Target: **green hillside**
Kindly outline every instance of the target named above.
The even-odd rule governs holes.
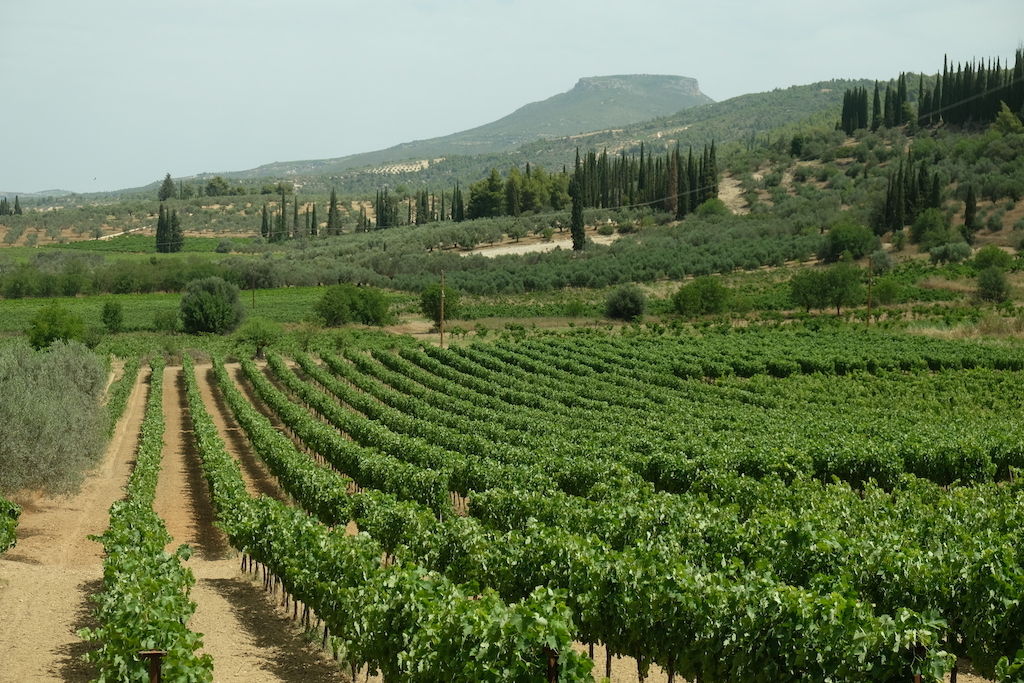
[[[621,127],[713,102],[701,92],[696,79],[667,75],[618,75],[614,76],[581,78],[573,89],[542,101],[528,104],[495,122],[443,137],[404,143],[387,149],[332,159],[275,163],[244,171],[221,174],[225,177],[237,179],[261,178],[271,176],[327,174],[367,166],[374,166],[412,159],[431,159],[452,155],[473,155],[509,151],[521,144],[541,138],[565,136]]]

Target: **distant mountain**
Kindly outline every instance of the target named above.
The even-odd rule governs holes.
[[[542,101],[528,104],[495,122],[443,137],[405,143],[383,150],[331,159],[275,163],[240,172],[222,173],[223,177],[237,179],[328,174],[361,167],[384,165],[406,160],[428,160],[453,155],[466,156],[510,151],[526,142],[617,128],[714,102],[701,92],[696,79],[669,75],[619,75],[613,76],[581,78],[573,89]]]
[[[0,191],[0,198],[5,197],[12,201],[15,196],[19,197],[23,199],[30,199],[50,197],[61,197],[73,194],[71,191],[56,189],[37,192],[24,192]]]

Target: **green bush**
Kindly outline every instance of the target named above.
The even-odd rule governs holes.
[[[673,298],[673,308],[682,316],[690,318],[706,314],[718,314],[727,311],[731,300],[731,292],[721,283],[720,279],[710,276],[702,276],[694,279],[691,283],[681,286]]]
[[[83,341],[86,332],[83,320],[58,302],[53,302],[40,308],[32,318],[25,332],[30,344],[37,349],[48,347],[56,341]]]
[[[994,266],[1004,270],[1008,269],[1012,264],[1013,259],[1011,255],[993,244],[989,244],[979,250],[975,256],[974,261],[975,268],[979,271]]]
[[[933,247],[929,251],[930,256],[932,263],[938,264],[947,263],[959,263],[970,257],[971,253],[971,247],[963,241],[956,241]]]
[[[369,287],[358,287],[350,283],[342,283],[328,288],[314,309],[327,326],[338,326],[343,324],[356,323],[379,326],[389,324],[392,318],[389,309],[390,305],[387,296],[379,290]]]
[[[610,293],[606,300],[605,313],[608,318],[619,320],[631,321],[643,315],[646,309],[646,296],[636,285],[626,284],[617,288]]]
[[[981,271],[978,276],[978,287],[977,294],[982,300],[996,302],[1001,302],[1007,300],[1010,294],[1010,286],[1005,272],[997,266],[991,266]]]
[[[0,433],[0,492],[7,493],[23,489],[37,489],[49,494],[64,494],[77,490],[84,478],[84,472],[98,461],[104,450],[109,415],[99,401],[106,383],[106,371],[98,358],[81,344],[74,342],[55,341],[47,350],[34,351],[21,343],[0,347]]]
[[[911,227],[910,234],[911,242],[919,245],[922,250],[929,250],[933,247],[946,243],[950,238],[950,220],[940,209],[932,208],[921,213]]]
[[[875,245],[876,239],[870,228],[847,221],[842,221],[831,228],[823,241],[819,257],[826,262],[838,261],[845,252],[849,252],[855,260],[868,254]]]
[[[436,324],[440,324],[442,308],[442,291],[440,283],[435,282],[429,285],[422,291],[420,301],[420,308],[424,315]],[[444,316],[445,320],[458,318],[460,314],[460,293],[456,290],[446,286],[443,291],[443,298]]]
[[[180,303],[180,316],[184,332],[191,334],[206,333],[225,334],[237,328],[244,316],[244,309],[240,300],[238,287],[217,276],[190,281]]]
[[[109,300],[104,303],[101,315],[101,321],[109,333],[114,334],[122,332],[124,328],[124,318],[123,307],[120,301],[114,300]]]

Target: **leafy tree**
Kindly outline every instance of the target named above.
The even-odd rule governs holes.
[[[949,219],[940,209],[932,208],[921,213],[910,228],[910,241],[918,245],[923,250],[928,250],[934,247],[948,242],[950,238],[950,226]]]
[[[328,288],[321,299],[316,303],[315,311],[328,327],[352,323],[360,323],[368,325],[382,326],[390,323],[391,317],[389,309],[390,304],[386,295],[378,289],[367,287],[358,287],[350,283],[342,283]]]
[[[162,202],[175,197],[176,191],[176,187],[174,182],[171,178],[170,173],[167,173],[158,191],[157,196],[158,201]]]
[[[190,281],[180,303],[180,317],[184,331],[191,334],[204,333],[224,334],[236,329],[244,316],[244,310],[240,299],[238,287],[219,277],[214,276]]]
[[[420,299],[420,306],[422,313],[436,324],[441,322],[442,292],[440,283],[435,282],[429,285],[422,291]],[[443,300],[445,320],[458,318],[460,314],[460,292],[445,285]]]
[[[692,318],[700,315],[724,313],[728,309],[731,299],[731,292],[721,282],[719,278],[708,276],[696,277],[690,284],[682,285],[673,298],[673,305],[677,313],[685,317]]]
[[[862,270],[854,265],[846,263],[839,263],[827,269],[822,280],[822,287],[825,299],[829,304],[836,307],[837,316],[841,314],[842,307],[856,304],[864,299],[864,289],[862,281]]]
[[[978,296],[985,301],[1000,302],[1007,300],[1010,295],[1010,286],[1005,272],[997,266],[993,265],[986,268],[979,273],[978,278]]]
[[[834,262],[839,260],[847,251],[856,259],[863,257],[871,251],[877,239],[871,229],[866,226],[857,224],[847,220],[842,220],[831,228],[825,237],[819,257],[825,262]]]
[[[232,193],[230,186],[224,178],[218,175],[208,181],[205,188],[206,195],[211,197],[224,196]]]
[[[104,303],[101,315],[101,321],[108,331],[112,334],[116,334],[122,332],[124,328],[124,319],[123,306],[120,301],[114,300],[109,300]]]
[[[625,284],[613,290],[606,298],[605,313],[608,318],[617,320],[632,321],[643,315],[646,309],[646,296],[640,288],[633,284]]]
[[[790,278],[790,297],[793,303],[809,312],[812,308],[821,309],[828,303],[824,295],[823,272],[818,270],[806,268],[798,271]]]
[[[492,168],[490,174],[487,178],[470,185],[469,190],[469,199],[466,214],[469,219],[501,216],[503,210],[504,190],[504,184],[499,173],[496,168]]]
[[[283,334],[281,327],[277,324],[260,317],[252,317],[247,320],[236,333],[235,337],[237,342],[254,348],[254,357],[263,358],[265,349],[275,343]]]
[[[84,341],[86,332],[83,320],[58,302],[53,302],[38,309],[31,319],[25,333],[31,345],[37,349],[47,348],[56,341]]]

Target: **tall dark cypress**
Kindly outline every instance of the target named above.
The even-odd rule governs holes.
[[[172,210],[168,218],[168,227],[167,231],[168,237],[168,253],[177,253],[182,250],[184,243],[184,235],[180,224],[180,220],[177,210]]]
[[[875,80],[872,107],[872,116],[870,126],[870,130],[873,132],[878,130],[882,123],[882,118],[881,99],[879,85]]]
[[[269,216],[268,211],[268,207],[265,202],[262,209],[261,236],[265,239],[269,239],[270,233]]]
[[[163,202],[159,206],[156,233],[156,251],[159,253],[168,253],[169,249],[168,220],[165,208]]]
[[[310,225],[309,234],[312,236],[318,236],[318,222],[316,212],[316,206],[313,202],[311,209]]]

